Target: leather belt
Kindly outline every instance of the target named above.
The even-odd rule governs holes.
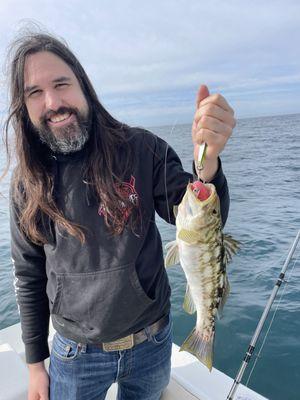
[[[146,331],[149,333],[147,334],[155,335],[168,324],[169,320],[169,315],[163,317],[149,326],[137,332],[122,338],[109,342],[93,344],[94,346],[98,347],[107,352],[125,350],[130,349],[136,345],[141,343],[147,340],[148,338]]]

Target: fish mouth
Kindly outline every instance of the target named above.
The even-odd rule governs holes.
[[[205,202],[211,197],[212,193],[211,189],[210,192],[209,196],[204,200],[201,200],[198,196],[199,191],[195,190],[193,187],[193,183],[189,183],[187,187],[187,191],[191,200],[196,200],[198,202],[200,201],[201,203]]]

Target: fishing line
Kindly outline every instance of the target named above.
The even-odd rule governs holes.
[[[261,271],[256,273],[255,278],[255,279],[259,278],[265,274],[267,270],[272,269],[270,268],[275,269],[278,264],[278,268],[279,267],[285,257],[285,254],[282,254],[280,258],[275,261],[270,261],[269,264],[263,264],[266,266]],[[241,240],[241,241],[243,245],[243,251],[250,253],[252,250],[250,246],[252,245],[253,239],[248,239],[244,240]],[[277,242],[273,241],[270,241],[270,246],[275,246]],[[256,245],[255,247],[255,251],[260,251],[260,247]]]
[[[300,239],[300,230],[299,230],[291,246],[283,266],[267,302],[256,328],[239,369],[234,380],[229,393],[226,400],[233,400],[236,392],[241,382],[246,369],[250,362],[251,358],[254,353],[256,345],[272,306],[280,288],[283,283],[288,283],[285,277],[290,263],[291,263],[293,257]],[[296,264],[296,261],[289,276],[290,278]]]
[[[168,220],[170,224],[171,222],[171,217],[169,204],[167,190],[167,154],[169,146],[168,142],[165,143],[167,144],[166,147],[165,157],[164,168],[164,178],[165,194],[167,206],[168,216]],[[170,139],[173,133],[177,123],[178,119],[178,116],[175,120],[171,129],[170,135]]]
[[[253,373],[259,358],[265,345],[267,337],[270,331],[274,321],[277,312],[280,305],[287,286],[291,279],[292,278],[295,266],[299,259],[300,253],[299,253],[291,269],[289,276],[288,277],[286,281],[285,279],[285,284],[280,297],[278,301],[271,320],[265,335],[261,346],[257,355],[256,356],[255,360],[245,385],[246,386],[248,387],[249,382]]]
[[[170,224],[171,222],[171,217],[170,210],[167,193],[167,180],[166,182],[167,176],[167,167],[166,169],[167,163],[167,154],[169,146],[170,145],[166,142],[167,143],[165,155],[164,175],[165,196],[166,197],[168,216],[168,220]],[[169,138],[170,139],[174,131],[177,124],[178,118],[178,116],[177,116],[171,130]],[[184,104],[184,100],[182,100],[180,106],[180,107]]]
[[[262,276],[266,273],[266,270],[271,269],[271,268],[275,270],[274,265],[276,268],[277,264],[279,269],[280,265],[284,259],[285,258],[285,254],[284,254],[275,262],[277,263],[270,262],[270,264],[265,267],[261,272],[257,273],[255,277],[256,279],[261,277]]]

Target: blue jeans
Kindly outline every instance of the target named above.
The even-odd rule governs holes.
[[[128,350],[106,352],[93,345],[87,344],[80,345],[74,341],[66,338],[56,332],[53,339],[49,370],[50,384],[50,400],[104,400],[107,392],[113,382],[118,382],[118,400],[158,400],[169,382],[171,366],[172,332],[172,321],[170,317],[168,325],[155,335],[148,334],[148,340]]]

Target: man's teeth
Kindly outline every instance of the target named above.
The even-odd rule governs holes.
[[[50,121],[55,123],[60,122],[66,119],[70,116],[70,113],[66,113],[58,116],[55,116],[50,118]]]

